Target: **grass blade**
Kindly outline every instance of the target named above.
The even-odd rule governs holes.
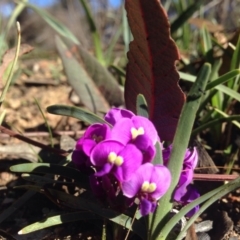
[[[82,212],[77,212],[62,214],[50,217],[47,218],[40,221],[27,226],[20,230],[18,233],[20,235],[26,234],[53,226],[69,222],[79,221],[80,220],[95,219],[99,218],[93,213],[86,212],[80,211]]]
[[[90,124],[97,123],[104,123],[108,124],[107,122],[98,116],[85,109],[78,107],[69,106],[65,105],[54,105],[47,107],[47,111],[50,113],[58,115],[67,116],[75,118],[86,122]]]
[[[26,6],[30,8],[36,12],[39,16],[45,20],[47,24],[53,28],[56,32],[62,36],[67,38],[71,40],[72,42],[76,44],[80,44],[78,40],[69,29],[52,16],[46,11],[43,9],[35,6],[29,3],[25,3],[25,7]]]

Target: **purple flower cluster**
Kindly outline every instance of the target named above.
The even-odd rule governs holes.
[[[133,203],[135,198],[140,199],[140,211],[143,216],[148,214],[156,209],[157,201],[165,194],[169,187],[171,182],[171,178],[170,171],[163,165],[154,165],[151,163],[156,153],[155,144],[160,140],[153,124],[145,117],[137,116],[128,110],[113,108],[106,114],[105,119],[108,124],[94,124],[88,127],[83,137],[78,140],[74,151],[72,157],[73,162],[77,165],[79,169],[89,173],[90,177],[90,183],[93,191],[97,197],[103,200],[107,200],[109,204],[114,205],[120,196],[120,205],[124,203],[128,207]],[[197,154],[195,150],[192,152],[188,150],[186,153],[183,170],[178,187],[175,193],[175,200],[186,203],[192,197],[185,199],[188,193],[187,188],[192,179],[194,166],[196,166]],[[170,155],[171,147],[163,150],[164,163],[166,164]]]

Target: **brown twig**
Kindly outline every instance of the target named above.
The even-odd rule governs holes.
[[[221,174],[194,174],[194,180],[197,181],[230,181],[235,179],[240,176],[237,175],[233,175]]]
[[[52,148],[44,144],[38,142],[27,137],[14,132],[15,131],[13,131],[2,126],[0,126],[0,132],[7,134],[12,137],[19,139],[25,142],[38,147],[42,149],[45,149],[49,151],[57,154],[63,156],[67,156],[69,153],[67,151],[60,149]]]

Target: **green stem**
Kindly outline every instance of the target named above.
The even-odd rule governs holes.
[[[167,224],[170,210],[172,209],[172,196],[175,189],[178,183],[183,163],[185,152],[187,148],[191,134],[192,129],[196,114],[197,111],[200,104],[202,95],[205,88],[210,75],[211,69],[211,64],[207,63],[203,65],[203,66],[200,72],[187,97],[187,100],[182,110],[178,124],[177,130],[173,142],[173,146],[168,166],[171,172],[172,176],[172,182],[170,187],[167,193],[161,198],[159,202],[159,206],[153,215],[149,216],[149,232],[151,240],[162,240],[167,238],[167,236],[161,235],[161,230],[164,226],[167,227]]]

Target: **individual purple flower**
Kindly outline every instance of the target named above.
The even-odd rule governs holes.
[[[72,155],[72,160],[75,165],[80,169],[80,168],[87,170],[86,168],[90,168],[91,164],[89,157],[92,149],[100,142],[110,137],[111,133],[111,131],[110,127],[106,124],[94,124],[90,126],[89,126],[82,137],[77,141],[75,148]]]
[[[103,124],[97,123],[88,127],[86,131],[85,132],[83,137],[79,143],[81,145],[84,152],[87,156],[90,156],[92,149],[100,142],[104,140],[109,138],[111,135],[111,131],[110,127],[106,124]]]
[[[109,123],[114,126],[120,119],[125,118],[131,118],[136,115],[135,114],[128,110],[124,109],[117,108],[113,108],[105,115],[104,119]]]
[[[174,198],[176,201],[180,201],[183,196],[187,193],[187,186],[191,183],[193,178],[194,168],[196,167],[198,159],[198,156],[196,148],[192,148],[194,149],[187,149],[184,158],[182,171],[180,176],[179,181],[174,193]],[[164,164],[166,165],[170,157],[171,149],[172,151],[172,146],[169,146],[169,147],[163,150],[163,156]]]
[[[98,176],[102,176],[106,174],[111,173],[117,178],[117,180],[121,182],[129,179],[142,163],[143,156],[141,152],[135,145],[131,144],[124,145],[124,144],[115,140],[106,140],[101,142],[94,147],[91,153],[90,157],[91,163],[95,166],[97,171],[95,175]]]
[[[187,186],[187,190],[185,194],[180,200],[180,202],[184,205],[186,205],[190,203],[196,199],[200,197],[200,195],[198,191],[196,189],[192,184],[190,184]],[[199,205],[196,206],[190,211],[186,214],[187,217],[191,217],[192,216],[197,212],[199,211]]]
[[[122,187],[123,195],[129,198],[137,197],[140,201],[140,211],[142,216],[144,216],[155,210],[157,205],[157,201],[165,194],[169,187],[171,182],[171,175],[169,170],[165,166],[159,165],[154,165],[150,163],[145,163],[139,167],[129,180],[122,183]]]
[[[154,158],[156,150],[154,146],[159,138],[156,130],[152,122],[147,119],[147,118],[139,116],[134,116],[131,118],[121,118],[114,126],[112,130],[111,137],[113,139],[115,139],[121,142],[125,145],[129,143],[131,143],[137,146],[141,151],[143,155],[143,163],[148,162],[149,162]]]

